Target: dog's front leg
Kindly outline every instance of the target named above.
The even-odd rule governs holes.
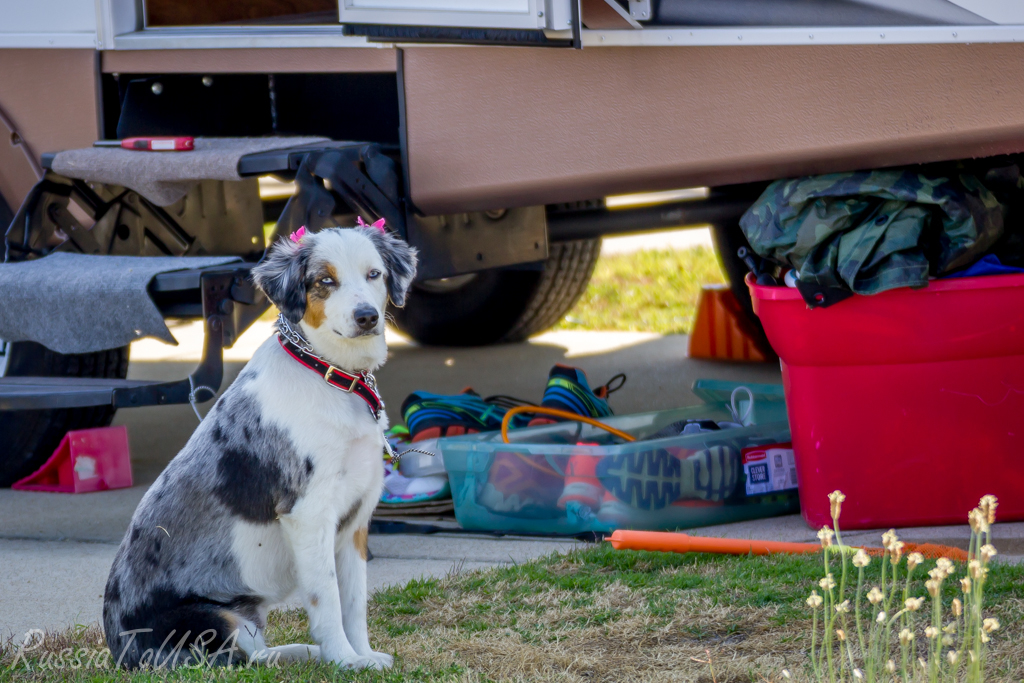
[[[325,515],[302,515],[290,514],[280,516],[281,524],[289,539],[294,553],[297,585],[309,619],[310,633],[319,646],[321,659],[349,668],[382,667],[375,659],[356,653],[346,635],[342,619],[341,604],[337,581],[334,547],[335,524],[324,524]]]
[[[368,530],[365,526],[356,530],[351,537],[340,541],[336,553],[338,584],[341,601],[343,623],[351,644],[358,654],[372,658],[380,667],[390,667],[393,663],[393,658],[390,654],[372,651],[369,641],[367,622],[367,542]]]

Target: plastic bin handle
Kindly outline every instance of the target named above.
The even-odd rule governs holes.
[[[517,414],[524,413],[542,414],[574,421],[581,422],[600,428],[628,442],[637,441],[634,436],[594,419],[566,411],[538,406],[518,406],[509,410],[503,418],[501,426],[501,435],[504,443],[510,443],[508,436],[508,428],[512,418]]]

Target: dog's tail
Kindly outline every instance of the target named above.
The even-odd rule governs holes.
[[[239,638],[246,642],[252,639],[238,632],[240,623],[248,621],[223,604],[199,600],[185,600],[176,605],[150,605],[127,612],[105,595],[104,608],[104,627],[107,644],[110,650],[112,663],[130,669],[142,668],[169,669],[184,665],[204,663],[214,666],[244,663],[249,656],[239,644]]]

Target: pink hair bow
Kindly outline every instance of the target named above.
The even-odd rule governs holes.
[[[299,243],[301,239],[305,236],[306,232],[306,227],[302,225],[299,229],[292,233],[289,237],[290,240],[295,243]]]
[[[357,216],[356,222],[358,227],[372,227],[376,228],[382,232],[385,232],[385,219],[381,218],[371,224],[368,224],[364,222],[361,216]]]

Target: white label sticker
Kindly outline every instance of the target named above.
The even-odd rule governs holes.
[[[80,481],[88,480],[98,476],[96,469],[96,460],[90,456],[79,455],[75,461],[74,470],[77,474]]]
[[[763,449],[753,449],[745,450],[743,454],[743,464],[746,481],[745,487],[747,495],[758,495],[797,488],[797,476],[794,452],[791,448],[770,447]]]

